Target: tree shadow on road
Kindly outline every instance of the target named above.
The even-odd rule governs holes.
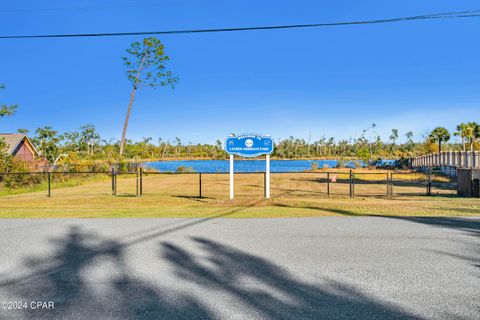
[[[480,219],[472,217],[473,218],[463,217],[439,217],[417,216],[378,216],[383,218],[398,219],[400,220],[418,223],[455,230],[461,231],[466,233],[470,235],[480,237]]]
[[[170,241],[161,243],[159,264],[168,264],[175,273],[168,276],[175,281],[176,287],[197,288],[194,293],[187,290],[177,291],[173,288],[158,285],[168,275],[151,273],[158,281],[156,285],[142,278],[130,270],[126,260],[126,250],[129,246],[153,240],[169,231],[142,236],[130,242],[122,242],[106,238],[97,233],[89,233],[76,226],[70,228],[64,237],[52,240],[53,253],[48,256],[26,258],[25,263],[29,271],[28,275],[9,280],[0,279],[0,293],[5,293],[19,301],[55,301],[55,310],[28,310],[7,312],[7,318],[21,315],[22,319],[215,319],[221,319],[219,308],[224,302],[232,313],[241,311],[244,318],[289,319],[418,319],[399,307],[367,294],[347,284],[326,279],[320,282],[308,282],[269,260],[212,240],[196,237],[191,239],[201,250],[201,257]],[[219,298],[214,301],[208,299],[212,295]]]
[[[24,260],[30,271],[29,275],[11,280],[0,280],[0,292],[4,292],[10,297],[15,297],[15,301],[52,301],[56,304],[54,310],[12,310],[6,315],[17,318],[21,312],[22,319],[135,319],[139,320],[162,319],[213,319],[211,312],[192,296],[178,293],[173,296],[164,290],[136,277],[134,273],[130,272],[124,262],[124,254],[125,246],[119,242],[102,239],[96,234],[83,232],[77,227],[72,227],[65,238],[53,240],[55,251],[53,255],[45,257],[31,257]],[[91,279],[87,281],[86,273],[91,272],[95,273],[102,263],[105,271],[105,265],[111,274],[104,275],[100,283],[94,283]]]
[[[321,284],[304,282],[281,267],[266,259],[205,238],[191,238],[194,242],[202,248],[207,257],[205,262],[181,247],[169,242],[162,242],[161,254],[162,258],[171,263],[178,277],[182,281],[192,282],[210,292],[217,292],[221,295],[229,296],[247,313],[246,318],[280,319],[417,319],[414,315],[409,314],[395,306],[387,304],[367,295],[352,287],[338,282],[330,281]]]
[[[99,234],[85,232],[78,227],[72,227],[64,238],[53,240],[54,253],[46,257],[31,257],[24,260],[30,271],[28,276],[0,281],[0,291],[22,301],[55,301],[55,310],[26,310],[7,315],[18,316],[20,312],[23,319],[217,319],[216,312],[205,305],[215,305],[217,301],[202,301],[201,297],[156,286],[140,278],[130,271],[125,262],[125,248],[131,244],[103,238]],[[414,317],[397,308],[370,297],[347,285],[335,282],[320,284],[311,284],[300,281],[293,275],[268,260],[204,238],[191,238],[208,254],[210,265],[206,266],[193,255],[171,242],[162,243],[162,262],[173,266],[180,284],[187,286],[193,282],[208,292],[216,293],[220,298],[227,294],[246,307],[242,311],[249,317],[260,317],[268,319],[351,319],[380,317],[384,319],[401,319]],[[97,280],[93,280],[85,274],[98,272],[100,267],[109,271]]]
[[[388,216],[387,216],[378,216],[383,218],[396,219],[410,222],[423,224],[435,227],[444,228],[442,229],[461,232],[476,239],[474,242],[468,240],[468,249],[472,252],[470,256],[449,252],[436,250],[434,252],[470,262],[473,265],[480,268],[480,252],[479,243],[477,238],[480,238],[480,218],[476,217],[429,217],[425,216],[421,217]]]

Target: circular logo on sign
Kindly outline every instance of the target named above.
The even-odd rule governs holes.
[[[245,142],[245,145],[248,147],[252,147],[253,145],[253,140],[249,139],[248,138]]]

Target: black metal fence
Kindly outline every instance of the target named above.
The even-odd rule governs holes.
[[[218,172],[197,173],[193,172],[181,173],[151,172],[140,167],[134,172],[118,172],[114,170],[101,172],[20,172],[0,173],[0,195],[7,195],[12,193],[2,191],[9,190],[8,185],[20,184],[24,181],[23,192],[36,191],[44,193],[49,197],[62,189],[61,195],[67,194],[68,187],[78,187],[73,194],[99,194],[118,196],[136,196],[162,194],[200,198],[207,197],[220,198],[228,196],[228,173]],[[336,196],[351,197],[367,197],[372,196],[381,197],[428,195],[456,195],[457,184],[456,177],[450,177],[440,172],[430,170],[426,172],[399,172],[395,171],[385,172],[350,171],[271,172],[271,191],[272,197],[286,197],[319,196],[332,197]],[[244,173],[240,172],[235,174],[237,194],[248,196],[260,196],[266,192],[266,172]],[[98,188],[90,188],[89,180],[97,183]]]

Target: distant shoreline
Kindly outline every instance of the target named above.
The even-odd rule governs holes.
[[[163,162],[176,161],[229,161],[229,158],[222,158],[200,157],[187,157],[179,158],[173,157],[171,158],[156,158],[138,159],[134,159],[114,160],[113,162],[133,163]],[[329,157],[307,158],[282,158],[272,157],[269,159],[276,161],[365,161],[359,158],[351,157]],[[84,159],[72,162],[75,164],[84,164],[88,163],[93,164],[103,164],[107,162],[112,162],[111,160],[90,160]],[[266,157],[247,158],[243,158],[235,155],[235,161],[264,161]],[[380,160],[399,160],[399,158],[393,159],[383,158]]]
[[[228,161],[230,158],[219,158],[221,159],[215,158],[160,158],[156,159],[144,159],[128,160],[126,161],[139,162],[146,162],[169,161],[193,161],[197,160],[202,161],[209,160]],[[293,160],[311,161],[334,160],[360,161],[363,160],[353,157],[331,157],[309,158],[283,158],[271,157],[270,160],[295,161]],[[236,156],[234,160],[247,161],[252,161],[265,160],[265,157],[247,158],[240,157]],[[397,159],[381,159],[384,160],[399,160]]]

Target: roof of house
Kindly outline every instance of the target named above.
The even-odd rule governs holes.
[[[4,139],[7,145],[7,153],[11,155],[14,151],[23,140],[25,138],[34,151],[36,155],[39,155],[37,151],[26,135],[18,133],[19,134],[0,134],[0,138]]]

